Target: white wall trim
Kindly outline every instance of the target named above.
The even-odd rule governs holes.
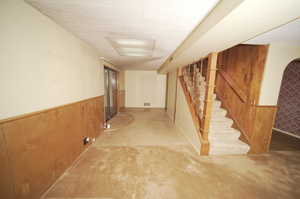
[[[300,139],[300,136],[298,135],[296,135],[292,133],[288,132],[275,128],[272,129],[278,132],[283,133],[296,138]]]
[[[165,111],[167,116],[171,123],[175,125],[175,119],[174,121],[168,113],[167,110]]]

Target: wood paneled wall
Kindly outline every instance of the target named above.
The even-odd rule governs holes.
[[[261,82],[263,75],[268,46],[264,45],[239,45],[219,53],[218,60],[218,69],[216,85],[216,89],[215,89],[217,96],[222,102],[222,106],[228,111],[228,115],[234,120],[234,127],[238,128],[242,133],[243,135],[242,139],[250,144],[251,148],[251,152],[255,153],[268,152],[269,144],[271,137],[271,130],[274,122],[274,118],[276,111],[276,107],[259,107],[258,102],[260,92]],[[262,126],[261,121],[264,121],[265,126]]]
[[[103,96],[97,97],[71,104],[14,118],[0,122],[0,160],[1,164],[0,173],[0,198],[11,199],[30,199],[39,198],[43,192],[45,192],[55,181],[73,162],[88,145],[83,145],[83,139],[85,136],[96,137],[103,131],[103,123],[104,111]]]
[[[118,108],[118,112],[119,112],[123,109],[125,108],[125,90],[118,90],[118,104],[117,102]]]
[[[271,139],[272,134],[272,130],[275,120],[275,119],[277,108],[276,106],[256,106],[254,109],[254,117],[252,133],[251,138],[251,143],[252,145],[250,153],[261,153],[269,151],[269,147]]]
[[[117,112],[119,112],[123,109],[125,108],[125,89],[124,91],[125,85],[125,71],[118,71],[117,74],[117,80],[118,84],[117,89]]]

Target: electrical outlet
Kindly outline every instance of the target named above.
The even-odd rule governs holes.
[[[90,138],[88,137],[84,137],[83,142],[84,145],[86,145],[90,142]]]
[[[104,127],[105,129],[109,129],[110,128],[110,124],[108,123],[104,123]]]

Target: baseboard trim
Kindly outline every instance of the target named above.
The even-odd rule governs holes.
[[[200,154],[201,143],[200,141],[200,146],[198,149],[197,146],[194,145],[191,141],[186,135],[184,132],[184,130],[182,128],[175,124],[176,125],[174,125],[176,129],[177,127],[177,129],[181,134],[188,142],[190,144],[197,154]]]
[[[168,113],[166,109],[166,114],[171,123],[175,124],[175,120],[173,120],[174,116],[173,119]]]
[[[294,137],[300,139],[300,136],[298,135],[292,134],[294,133],[287,132],[283,130],[281,130],[277,128],[273,128],[273,130],[274,130],[281,133]]]
[[[149,110],[165,110],[165,108],[163,107],[124,107],[125,110],[146,110],[144,109]]]
[[[92,145],[89,146],[80,153],[79,155],[65,171],[57,178],[53,184],[49,186],[47,190],[41,195],[40,199],[45,199],[47,194],[52,190],[65,175],[65,173],[67,173],[78,164],[81,159],[81,158],[89,149]]]

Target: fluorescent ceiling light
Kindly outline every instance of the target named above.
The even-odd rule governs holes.
[[[151,54],[147,53],[129,53],[131,52],[127,53],[126,52],[124,53],[120,53],[121,56],[129,56],[138,57],[142,57],[151,56]]]
[[[140,48],[126,47],[121,47],[116,49],[121,52],[135,52],[133,53],[137,52],[140,53],[138,52],[143,52],[147,53],[152,52],[152,49]]]
[[[153,51],[154,49],[155,41],[153,40],[129,38],[121,37],[120,38],[114,37],[107,37],[106,39],[109,41],[113,48],[117,51],[119,55],[124,56],[132,56],[139,57],[152,56]]]
[[[120,45],[124,45],[137,46],[147,46],[148,44],[148,42],[144,40],[130,39],[118,39],[114,41],[116,42],[116,43]]]

